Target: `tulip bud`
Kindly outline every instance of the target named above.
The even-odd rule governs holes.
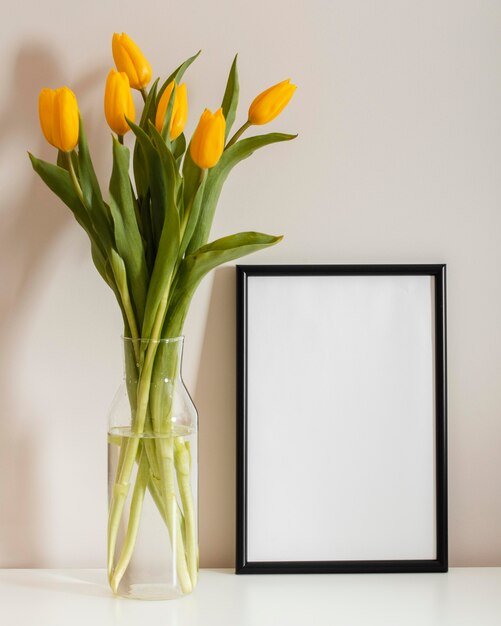
[[[77,99],[74,93],[67,87],[62,87],[55,90],[46,88],[42,89],[39,95],[39,115],[42,131],[47,141],[55,147],[64,152],[70,152],[74,149],[78,142],[79,132],[79,115]]]
[[[135,89],[141,90],[150,82],[152,75],[152,70],[149,63],[139,48],[131,38],[125,33],[120,34],[114,33],[112,40],[112,52],[116,66],[119,72],[125,72],[129,79],[130,86]]]
[[[118,72],[112,69],[108,75],[106,82],[104,102],[104,109],[107,122],[111,129],[118,135],[123,135],[130,130],[126,117],[132,121],[135,121],[135,109],[128,78],[126,72]]]
[[[206,108],[201,117],[198,125],[193,135],[190,146],[190,154],[192,159],[197,166],[203,169],[208,169],[217,164],[224,150],[225,132],[226,123],[221,107],[214,114]]]
[[[260,125],[268,123],[278,116],[286,106],[292,97],[296,89],[296,85],[291,84],[289,78],[267,89],[256,97],[250,106],[248,117],[249,121],[254,125]]]
[[[175,140],[183,131],[187,120],[188,109],[186,85],[184,83],[176,87],[170,125],[170,137],[171,141]],[[158,104],[155,122],[157,130],[161,132],[163,128],[166,113],[173,89],[176,81],[171,81],[167,86],[162,95]]]

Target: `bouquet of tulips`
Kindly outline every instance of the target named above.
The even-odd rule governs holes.
[[[255,232],[242,232],[208,242],[217,203],[224,183],[232,168],[262,146],[293,139],[295,135],[272,133],[240,139],[251,126],[269,123],[285,108],[296,88],[287,79],[258,95],[250,106],[245,123],[231,136],[230,132],[236,117],[239,89],[236,57],[231,67],[221,106],[214,114],[206,108],[189,142],[183,133],[188,114],[187,88],[182,76],[199,54],[184,61],[162,84],[158,78],[150,85],[153,71],[138,46],[125,34],[113,36],[112,49],[117,70],[111,69],[106,81],[103,109],[112,134],[113,165],[107,195],[100,189],[93,165],[76,97],[68,87],[42,90],[39,97],[39,112],[42,131],[48,142],[58,150],[56,165],[29,155],[34,169],[51,190],[67,205],[89,237],[93,261],[98,271],[115,295],[123,316],[125,337],[131,337],[134,354],[127,361],[134,370],[133,389],[129,389],[132,431],[139,435],[148,430],[165,432],[169,409],[156,418],[152,408],[158,398],[151,382],[158,348],[158,340],[181,335],[190,302],[197,286],[208,272],[219,265],[277,243],[282,238]],[[122,447],[109,511],[108,540],[108,570],[111,586],[116,591],[125,571],[135,539],[134,528],[128,530],[121,555],[116,558],[117,533],[127,499],[134,468],[143,444],[139,437],[132,437]],[[183,534],[177,547],[178,571],[183,592],[189,592],[195,585],[198,566],[198,554],[189,518],[182,519]],[[157,467],[157,480],[172,483],[172,469],[162,473],[163,450],[150,446],[144,458],[147,467]],[[172,536],[174,521],[167,512],[173,508],[162,499],[168,496],[160,483],[154,498]],[[139,90],[144,104],[138,120],[131,89]],[[124,143],[124,137],[130,130],[135,138],[132,151]],[[182,504],[176,507],[176,516],[184,513]],[[131,510],[129,520],[135,519]]]

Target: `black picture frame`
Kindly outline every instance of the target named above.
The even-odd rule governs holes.
[[[342,573],[393,573],[416,572],[447,572],[448,564],[447,452],[447,384],[446,361],[446,264],[406,264],[399,265],[236,265],[237,283],[237,368],[236,510],[236,560],[235,573],[240,574]],[[431,314],[433,321],[430,331],[433,343],[433,362],[430,366],[433,380],[434,414],[433,437],[431,441],[433,462],[434,513],[431,522],[435,531],[435,552],[431,558],[387,558],[325,559],[269,558],[254,558],[249,553],[249,541],[252,531],[249,527],[249,457],[258,454],[249,449],[249,424],[254,417],[249,412],[248,402],[249,398],[249,352],[253,349],[249,342],[249,326],[252,322],[251,303],[254,311],[258,310],[249,293],[249,284],[257,285],[272,276],[287,281],[292,277],[370,277],[423,277],[430,279],[431,293]],[[258,304],[266,308],[266,301]]]

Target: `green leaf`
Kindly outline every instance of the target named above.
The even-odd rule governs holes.
[[[130,329],[134,328],[137,333],[137,324],[133,314],[129,289],[128,290],[127,274],[124,261],[113,247],[110,252],[110,264],[112,273],[117,289],[118,294],[117,297],[121,307],[125,323]]]
[[[180,222],[183,218],[185,209],[184,204],[184,182],[183,178],[179,175],[179,181],[176,194],[176,204],[178,208],[180,218]]]
[[[128,148],[120,144],[117,139],[113,136],[113,166],[110,184],[110,208],[114,224],[114,233],[117,250],[124,262],[129,282],[129,288],[138,324],[140,327],[144,316],[148,275],[142,239],[137,222],[135,211],[135,200],[133,196],[129,176],[129,161],[130,157]]]
[[[196,268],[197,273],[201,271],[204,275],[216,266],[278,243],[283,239],[283,236],[274,236],[257,232],[249,231],[235,234],[218,239],[202,247],[185,259],[191,275]]]
[[[173,203],[176,209],[180,213],[178,205],[179,191],[182,181],[174,156],[163,137],[159,133],[154,125],[150,123],[149,131],[154,146],[160,158],[163,170],[164,171],[170,195],[166,200]],[[159,226],[163,228],[163,221]]]
[[[84,207],[80,201],[76,193],[67,170],[38,158],[28,153],[34,170],[51,190],[70,208],[79,224],[83,227],[92,239],[96,236],[95,235],[91,221]]]
[[[91,252],[93,261],[96,268],[101,276],[110,287],[116,292],[114,281],[107,271],[107,259],[105,251],[102,248],[89,216],[76,193],[67,170],[37,158],[30,154],[29,155],[34,169],[49,188],[69,207],[77,221],[87,234],[91,243]]]
[[[114,275],[116,284],[120,292],[122,293],[128,290],[125,264],[119,254],[113,249],[111,250],[110,259],[111,267]]]
[[[142,148],[139,142],[135,142],[133,157],[133,169],[136,192],[140,200],[144,198],[148,193],[147,180],[147,168]]]
[[[217,266],[276,244],[281,241],[282,237],[253,232],[243,232],[219,239],[201,248],[184,259],[177,274],[162,335],[164,337],[170,337],[177,336],[182,333],[182,329],[191,299],[197,287],[206,274]]]
[[[144,154],[146,171],[147,187],[150,191],[150,213],[152,240],[154,248],[151,254],[155,255],[165,217],[166,204],[168,200],[169,184],[160,156],[154,146],[151,139],[143,129],[137,126],[132,121],[127,120],[139,143]]]
[[[62,168],[68,170],[68,167],[66,159],[66,153],[58,149],[57,158],[57,166]]]
[[[161,136],[169,150],[171,150],[171,143],[169,130],[173,111],[177,88],[177,85],[175,84],[171,92],[167,106],[165,114],[161,132]],[[150,122],[150,124],[156,128],[155,122]]]
[[[91,220],[96,234],[105,250],[109,250],[113,245],[113,228],[112,221],[109,209],[103,200],[101,192],[91,159],[84,129],[81,117],[80,118],[79,145],[78,157],[79,163],[79,179],[83,194],[84,204]]]
[[[197,224],[201,210],[206,180],[205,175],[201,181],[193,199],[193,202],[189,204],[187,210],[189,213],[184,217],[185,229],[183,234],[178,257],[181,260],[187,248]]]
[[[58,149],[57,164],[58,166],[69,171],[69,168],[67,160],[66,153]],[[77,153],[73,150],[70,154],[73,166],[78,178],[78,157]]]
[[[151,205],[155,218],[163,216],[162,227],[153,269],[147,295],[144,320],[141,335],[144,339],[150,337],[159,309],[159,305],[169,290],[173,272],[176,263],[180,240],[180,232],[179,215],[176,203],[176,187],[179,176],[172,153],[168,149],[160,135],[154,126],[150,124],[154,144],[145,131],[127,120],[143,148],[148,168],[148,177],[151,196]]]
[[[94,241],[91,238],[91,255],[95,266],[98,272],[105,282],[116,292],[116,286],[113,279],[111,278],[106,269],[106,260],[102,253]]]
[[[164,139],[153,124],[150,123],[149,131],[154,146],[159,156],[169,184],[172,182],[177,188],[181,183],[181,179],[173,153],[169,149]]]
[[[148,192],[147,181],[147,170],[144,156],[140,142],[135,143],[133,158],[133,166],[136,191],[140,199],[144,198]],[[159,79],[157,78],[152,85],[149,92],[144,105],[142,114],[139,125],[143,129],[147,129],[149,120],[155,122],[156,112],[156,95]]]
[[[182,171],[184,180],[184,206],[187,206],[193,197],[198,187],[198,183],[200,179],[200,174],[201,170],[195,165],[190,156],[189,147],[186,150],[186,140],[184,140],[184,148],[183,152],[185,152]],[[163,89],[167,88],[166,87],[173,78],[179,83],[183,74],[189,66],[199,55],[201,52],[200,50],[198,53],[189,59],[174,72],[171,75],[164,84]],[[176,157],[179,166],[181,160],[182,152],[179,156],[176,152]]]
[[[224,151],[220,161],[209,172],[204,194],[203,207],[196,229],[187,250],[189,254],[201,247],[207,242],[214,217],[217,204],[223,185],[232,169],[243,160],[251,156],[255,150],[274,143],[292,140],[298,135],[275,133],[269,134],[256,136],[244,139],[239,141]],[[188,170],[191,177],[193,173]]]
[[[200,49],[196,54],[189,58],[177,68],[172,73],[165,81],[162,85],[158,93],[157,100],[156,99],[157,105],[162,95],[169,83],[174,79],[178,85],[179,84],[184,74],[189,67],[196,59],[200,55],[201,51]]]
[[[143,198],[138,198],[138,209],[141,217],[142,233],[145,244],[145,253],[148,271],[149,275],[151,273],[154,261],[154,255],[156,248],[153,237],[151,222],[151,202],[149,190]]]
[[[159,78],[157,78],[152,85],[150,89],[144,105],[139,125],[146,130],[149,121],[155,122],[156,112],[157,106],[157,89],[159,81]]]
[[[239,83],[237,65],[237,56],[236,54],[230,70],[222,103],[223,114],[226,120],[225,139],[227,139],[230,131],[235,119],[239,98]]]
[[[189,145],[184,157],[182,172],[184,183],[184,206],[188,206],[188,205],[196,192],[201,174],[201,170],[192,160],[190,152],[190,148]]]
[[[177,163],[179,169],[182,157],[186,149],[186,139],[183,133],[177,137],[171,144],[171,149],[175,159]]]

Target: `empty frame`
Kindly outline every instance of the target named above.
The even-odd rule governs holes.
[[[339,266],[300,266],[237,266],[237,557],[236,573],[447,571],[445,265]]]

